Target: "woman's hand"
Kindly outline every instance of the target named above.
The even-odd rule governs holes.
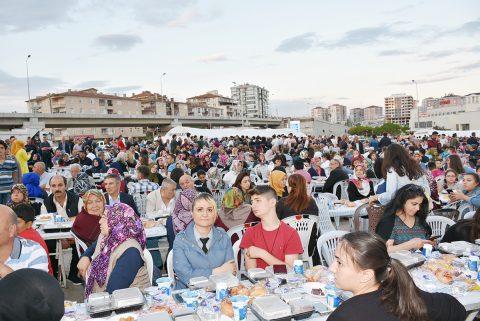
[[[91,263],[89,258],[87,257],[82,257],[79,261],[77,265],[78,270],[81,277],[86,280],[86,273]]]
[[[378,195],[372,195],[374,196],[370,196],[368,199],[369,204],[371,205],[376,202],[378,201]]]
[[[429,244],[434,245],[434,242],[429,240],[426,240],[418,238],[414,238],[406,242],[408,245],[410,249],[421,249],[424,245],[425,244]]]
[[[451,193],[449,194],[450,200],[453,201],[464,200],[464,201],[468,200],[468,196],[461,192],[462,191],[455,190]]]

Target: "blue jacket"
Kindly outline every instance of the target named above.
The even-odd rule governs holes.
[[[194,231],[194,222],[191,222],[184,231],[177,234],[173,246],[173,263],[175,274],[178,279],[177,286],[178,289],[185,288],[191,278],[201,276],[208,277],[212,275],[212,270],[224,264],[224,263],[234,259],[233,250],[230,238],[225,231],[217,227],[213,227],[213,233],[209,250],[206,255],[195,240]]]
[[[470,197],[468,203],[475,207],[475,209],[476,209],[480,208],[480,188],[478,185],[476,188],[469,193],[466,193],[466,191],[463,192]]]

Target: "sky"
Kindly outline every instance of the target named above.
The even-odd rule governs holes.
[[[0,1],[0,112],[26,112],[27,89],[26,72],[26,56],[32,55],[28,61],[31,97],[72,89],[96,88],[105,93],[130,94],[147,90],[161,92],[180,101],[213,90],[228,97],[233,82],[256,84],[269,90],[272,115],[287,116],[309,115],[311,108],[338,103],[351,108],[373,105],[384,106],[384,97],[397,93],[417,94],[411,80],[417,80],[419,99],[453,93],[462,95],[480,91],[480,0],[357,1],[353,0],[333,1],[318,0],[306,1],[266,0],[262,1],[192,0],[52,0],[46,1],[26,0]]]

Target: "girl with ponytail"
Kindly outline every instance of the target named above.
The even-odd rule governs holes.
[[[340,305],[329,317],[326,321],[338,321],[343,320],[358,321],[463,321],[466,317],[465,308],[452,296],[442,293],[428,293],[417,288],[407,270],[400,262],[390,257],[384,240],[376,235],[363,232],[347,233],[337,247],[335,253],[335,260],[329,268],[334,273],[336,287],[342,290],[353,292],[353,297]]]

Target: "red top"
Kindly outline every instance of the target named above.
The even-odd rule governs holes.
[[[125,150],[126,148],[126,147],[122,139],[119,139],[117,142],[117,146],[119,150]]]
[[[53,271],[50,259],[49,252],[48,248],[45,242],[41,236],[36,230],[32,228],[28,228],[18,235],[20,237],[34,241],[38,243],[43,247],[46,252],[48,259],[48,266],[49,274],[53,276]]]
[[[281,261],[285,261],[285,255],[302,254],[303,250],[300,238],[297,231],[293,228],[281,221],[278,229],[271,231],[267,231],[263,229],[262,222],[256,225],[247,229],[241,241],[240,248],[245,249],[251,246],[255,246],[265,250]],[[261,259],[256,259],[256,264],[258,268],[264,269],[269,265]]]

